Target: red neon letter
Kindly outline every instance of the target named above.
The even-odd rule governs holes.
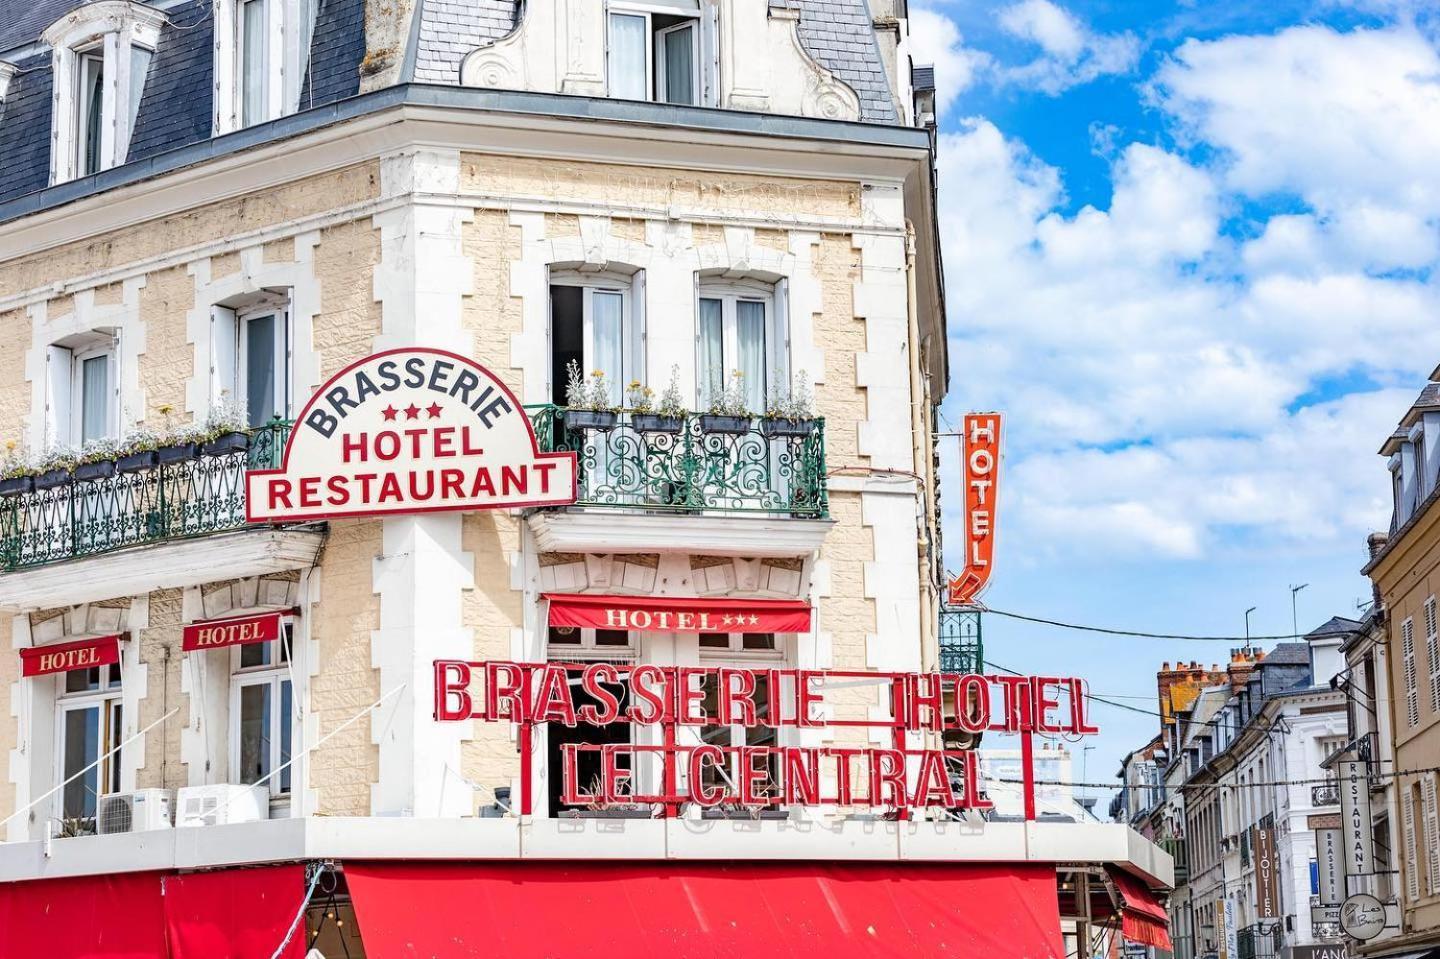
[[[434,686],[435,690],[434,717],[436,721],[461,721],[472,718],[473,702],[467,688],[471,680],[471,670],[468,662],[436,660],[434,664]],[[452,701],[457,705],[451,707]]]

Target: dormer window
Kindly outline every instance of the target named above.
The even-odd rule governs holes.
[[[51,179],[55,184],[94,174],[125,162],[145,82],[164,16],[159,10],[126,0],[100,0],[72,11],[45,31],[43,38],[52,48],[54,83],[52,108],[53,140]]]
[[[712,75],[713,57],[707,57],[704,52],[713,48],[713,30],[708,29],[700,7],[692,0],[662,0],[658,3],[633,4],[612,1],[607,8],[607,80],[609,97],[693,105],[710,102],[708,77]]]
[[[215,7],[216,25],[214,84],[214,130],[217,135],[272,120],[297,110],[307,68],[317,6],[314,0],[217,0]]]

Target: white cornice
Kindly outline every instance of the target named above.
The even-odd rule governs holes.
[[[578,508],[564,511],[543,510],[531,513],[528,518],[540,552],[614,553],[676,552],[749,557],[786,557],[807,556],[819,550],[835,521],[746,515],[702,515],[686,516]]]

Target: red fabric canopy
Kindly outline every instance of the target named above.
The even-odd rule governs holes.
[[[367,954],[393,959],[484,957],[624,956],[631,959],[725,959],[736,956],[797,957],[1005,957],[1009,959],[1059,959],[1064,956],[1053,866],[1026,864],[578,862],[439,863],[346,863],[345,872]]]
[[[1174,951],[1168,929],[1168,914],[1145,884],[1129,874],[1118,869],[1111,868],[1107,871],[1122,899],[1122,934],[1125,939],[1169,951]]]
[[[550,626],[671,632],[769,632],[786,633],[809,632],[812,614],[809,605],[803,601],[732,598],[664,597],[548,593],[541,596],[549,602],[548,622]]]
[[[250,616],[194,623],[185,626],[182,635],[182,650],[187,651],[204,650],[274,640],[281,635],[281,613],[271,612]]]
[[[164,919],[161,892],[161,872],[144,872],[18,882],[0,883],[0,956],[57,959],[87,959],[104,956],[108,959],[155,959],[166,955]]]
[[[20,652],[22,663],[22,675],[27,677],[109,665],[119,662],[119,634],[96,638],[24,648]]]
[[[273,956],[295,918],[305,894],[305,870],[300,863],[279,866],[186,874],[167,877],[164,883],[165,927],[170,959],[247,959]],[[306,934],[303,921],[281,955],[282,959],[301,959],[306,953]]]

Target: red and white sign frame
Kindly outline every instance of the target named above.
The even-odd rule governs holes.
[[[182,634],[182,649],[187,652],[226,648],[231,646],[270,641],[281,637],[283,613],[277,611],[218,620],[203,621],[185,625]]]
[[[808,633],[811,627],[811,607],[801,600],[737,599],[706,597],[665,597],[548,593],[541,596],[547,601],[548,625],[562,627],[698,633],[707,632]]]
[[[246,520],[255,523],[311,521],[330,518],[567,505],[577,499],[576,453],[540,451],[523,406],[504,382],[480,364],[452,352],[426,347],[407,347],[380,352],[354,362],[331,377],[308,401],[291,430],[280,468],[247,473]]]
[[[1001,448],[1002,413],[967,414],[964,419],[961,445],[965,516],[962,534],[964,549],[964,563],[961,573],[949,582],[949,603],[959,606],[973,606],[989,583],[994,559]]]
[[[22,665],[22,676],[29,677],[109,665],[120,662],[119,642],[122,637],[119,633],[100,637],[24,648],[20,650]]]

